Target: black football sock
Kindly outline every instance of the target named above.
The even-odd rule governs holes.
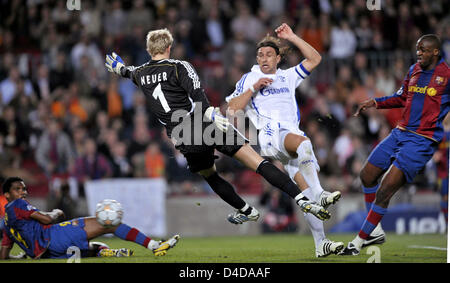
[[[210,186],[214,192],[226,202],[236,209],[240,209],[244,208],[247,204],[235,191],[234,187],[228,182],[221,177],[220,177],[217,172],[208,177],[204,177],[204,178]]]
[[[247,204],[244,207],[239,210],[241,212],[245,215],[250,215],[253,209],[252,207]]]
[[[298,200],[309,200],[301,194],[301,191],[293,181],[289,177],[289,176],[284,173],[274,165],[267,160],[262,161],[255,172],[259,174],[265,178],[270,184],[278,188],[290,196],[298,202]]]

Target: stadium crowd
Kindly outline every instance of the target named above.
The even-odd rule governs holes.
[[[371,150],[394,127],[401,114],[401,109],[385,111],[372,110],[357,118],[351,117],[357,104],[369,98],[390,95],[396,91],[408,68],[415,60],[415,41],[424,33],[436,33],[441,37],[445,59],[450,62],[450,3],[445,0],[382,1],[381,10],[369,10],[363,0],[235,0],[161,0],[95,1],[81,0],[81,10],[68,10],[66,1],[46,0],[14,0],[0,2],[0,177],[18,175],[26,179],[30,187],[41,187],[44,194],[48,191],[48,185],[56,176],[63,180],[74,177],[81,187],[86,180],[129,177],[164,177],[169,181],[171,194],[209,193],[210,188],[188,170],[183,156],[175,149],[157,120],[146,108],[144,95],[129,81],[109,74],[104,65],[105,54],[116,51],[128,65],[141,65],[150,59],[145,49],[145,37],[149,30],[167,27],[176,38],[171,57],[191,62],[198,72],[211,104],[225,108],[224,98],[234,90],[236,82],[255,62],[255,44],[267,33],[272,33],[275,27],[283,21],[295,28],[295,32],[319,51],[323,57],[322,63],[296,92],[302,117],[301,127],[311,139],[321,168],[320,176],[324,187],[352,193],[361,191],[358,173]],[[245,169],[232,159],[219,158],[217,168],[243,193],[261,194],[268,186],[258,175]],[[420,189],[436,189],[435,163],[431,162],[427,168],[430,173],[420,175],[414,184]],[[292,51],[284,60],[282,67],[291,66],[301,61],[301,55]]]

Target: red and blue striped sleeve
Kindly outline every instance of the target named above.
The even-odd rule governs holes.
[[[31,214],[38,210],[28,202],[22,199],[17,199],[14,204],[14,206],[13,208],[16,219],[21,220],[21,219],[26,220],[30,219]]]
[[[386,96],[377,98],[375,98],[376,104],[376,109],[380,109],[401,108],[405,106],[407,95],[409,80],[415,65],[412,65],[409,70],[408,73],[404,79],[400,88],[397,92],[390,96]]]

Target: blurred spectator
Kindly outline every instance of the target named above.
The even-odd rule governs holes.
[[[391,74],[391,72],[380,67],[376,69],[375,74],[375,79],[376,81],[375,86],[377,90],[382,92],[383,96],[388,96],[393,94],[396,90],[396,82],[394,78]]]
[[[330,37],[330,54],[331,58],[336,59],[348,59],[354,55],[357,46],[357,42],[355,34],[350,28],[349,24],[346,20],[342,20],[339,25],[332,27]]]
[[[360,51],[366,51],[370,50],[372,43],[373,34],[373,30],[370,26],[370,22],[368,17],[364,15],[362,16],[361,16],[359,20],[359,24],[355,28],[355,33],[357,40],[357,49]]]
[[[75,155],[78,157],[82,155],[84,151],[84,141],[88,138],[88,134],[87,129],[83,126],[76,126],[72,131],[72,137]]]
[[[301,19],[303,24],[299,27],[302,27],[296,32],[301,38],[307,42],[313,47],[320,53],[323,53],[325,50],[325,39],[328,35],[324,31],[319,25],[318,19],[315,17],[311,17],[311,19],[305,22],[304,19]]]
[[[147,116],[144,112],[139,112],[135,114],[134,123],[131,135],[132,140],[128,148],[127,156],[131,159],[136,154],[145,152],[150,141],[151,141],[151,137],[149,129],[147,124],[148,120]]]
[[[76,211],[77,205],[75,201],[70,195],[70,187],[66,180],[64,181],[59,188],[59,190],[55,190],[49,193],[48,202],[47,206],[48,210],[61,209],[64,213],[66,219],[73,219],[78,216]]]
[[[97,152],[97,145],[95,140],[91,138],[88,138],[85,140],[83,154],[76,159],[74,167],[71,174],[76,178],[79,184],[83,186],[86,181],[91,180],[96,180],[111,177],[112,175],[112,170],[110,165],[106,157],[102,154]]]
[[[28,115],[36,106],[37,102],[37,98],[33,95],[29,96],[25,94],[24,89],[24,81],[20,80],[17,85],[17,91],[15,97],[11,101],[9,106],[13,109],[17,109],[21,111],[16,111],[15,115],[15,119],[20,131],[25,131],[23,136],[24,140],[21,141],[28,144],[29,128],[30,128],[28,119]]]
[[[118,0],[114,0],[109,5],[105,13],[104,19],[102,25],[106,33],[107,34],[112,35],[116,37],[122,36],[126,31],[128,18],[126,12],[122,8],[122,3]]]
[[[284,13],[286,6],[286,1],[284,0],[275,1],[267,0],[261,0],[259,1],[261,6],[260,8],[267,12],[270,16],[271,17],[276,17],[281,15]]]
[[[73,71],[70,67],[66,54],[62,51],[58,51],[55,62],[53,62],[53,66],[50,70],[49,78],[50,82],[50,92],[53,92],[56,88],[60,87],[67,88],[69,87],[70,83],[73,79]]]
[[[340,168],[344,168],[348,158],[352,155],[354,150],[352,145],[351,138],[351,134],[350,130],[345,127],[341,130],[341,133],[337,138],[333,148],[333,152],[337,155],[337,162]]]
[[[146,150],[145,153],[145,163],[146,167],[147,177],[151,178],[155,178],[164,177],[165,175],[165,158],[160,149],[159,143],[153,142],[148,145]]]
[[[353,61],[352,70],[352,79],[357,80],[356,83],[361,84],[365,83],[366,78],[370,71],[368,63],[368,58],[366,54],[361,52],[357,52],[354,57]]]
[[[47,65],[43,64],[42,64],[38,67],[37,76],[35,80],[34,79],[33,85],[34,91],[39,99],[45,100],[49,100],[50,98],[51,92],[49,75],[49,71]]]
[[[264,218],[262,224],[262,232],[265,233],[288,232],[296,232],[298,228],[297,218],[292,201],[286,194],[276,189],[270,188],[265,191],[261,196],[260,200],[260,204],[267,207],[268,212],[265,213]]]
[[[335,89],[331,87],[326,90],[325,95],[326,102],[328,105],[330,113],[331,114],[340,122],[338,123],[344,123],[344,122],[347,117],[346,113],[345,108],[337,99],[337,94]]]
[[[44,171],[48,177],[52,176],[54,174],[67,174],[71,169],[75,159],[75,153],[69,136],[62,130],[60,122],[55,119],[50,119],[47,124],[46,128],[40,137],[37,146],[35,154],[36,162]]]
[[[414,22],[412,18],[412,14],[409,6],[407,2],[403,2],[399,4],[398,12],[397,29],[398,38],[397,47],[406,50],[408,50],[412,44],[410,41],[410,33],[414,25]]]
[[[330,110],[329,105],[323,96],[318,96],[314,101],[314,108],[309,115],[318,121],[322,129],[326,132],[332,137],[336,138],[339,134],[341,126],[339,120],[336,119]]]
[[[144,0],[133,0],[133,5],[132,9],[128,12],[128,21],[127,19],[129,30],[134,30],[132,29],[137,26],[141,26],[145,29],[149,31],[152,27],[154,19],[152,14],[148,8],[147,8]],[[142,40],[142,37],[141,39],[138,40]]]
[[[113,148],[118,141],[119,143],[119,136],[117,130],[110,128],[109,128],[105,130],[97,137],[98,152],[102,154],[107,158],[110,159],[112,158],[112,154]]]
[[[7,105],[17,94],[17,89],[18,85],[21,81],[19,70],[17,67],[12,67],[9,71],[9,77],[0,82],[0,91],[2,100],[1,101],[3,105]],[[28,96],[32,95],[33,91],[31,82],[25,78],[23,92]]]
[[[233,32],[233,38],[227,42],[223,50],[222,57],[222,61],[227,71],[231,68],[245,68],[250,65],[254,62],[255,55],[255,51],[251,41],[247,40],[243,32],[238,30]],[[244,63],[239,66],[234,65],[233,59],[237,53],[239,57],[239,55],[245,59]],[[232,84],[234,85],[239,79]]]
[[[54,94],[55,99],[51,105],[51,111],[53,116],[59,119],[63,119],[66,121],[68,121],[74,116],[81,120],[82,122],[86,122],[88,118],[88,112],[81,103],[78,96],[79,92],[79,87],[77,83],[73,82],[70,86],[68,90],[62,89],[57,89]]]
[[[349,97],[349,101],[355,105],[357,105],[366,100],[376,98],[383,96],[384,96],[384,93],[380,91],[376,88],[376,83],[374,75],[370,74],[369,73],[363,81],[363,85],[362,85],[357,81],[355,81],[355,86]]]
[[[108,114],[104,111],[100,111],[95,114],[95,126],[91,128],[89,135],[95,138],[98,142],[103,143],[105,140],[105,136],[110,128],[110,119]]]
[[[104,1],[88,1],[83,3],[83,7],[80,12],[80,21],[83,26],[83,29],[89,34],[96,38],[99,36],[102,29],[102,15],[101,11],[104,10]]]
[[[4,108],[1,116],[0,117],[0,132],[4,137],[4,144],[10,148],[19,150],[19,153],[23,152],[26,148],[28,144],[29,132],[26,125],[22,124],[16,113],[17,113],[16,109],[11,105]]]
[[[51,15],[53,21],[58,24],[66,24],[69,22],[71,15],[69,10],[67,9],[66,4],[64,1],[57,1],[56,7],[52,10]]]
[[[263,37],[264,27],[261,21],[256,17],[252,13],[251,9],[245,1],[235,1],[235,10],[237,14],[235,18],[232,19],[231,24],[231,29],[233,33],[240,32],[238,31],[243,31],[246,39],[254,41],[259,41]]]
[[[219,8],[216,6],[212,6],[207,13],[207,17],[205,23],[205,27],[207,36],[209,40],[209,45],[208,50],[209,54],[208,59],[213,60],[219,60],[219,52],[225,44],[225,31],[221,21],[220,20]]]
[[[20,167],[20,156],[14,153],[14,151],[10,148],[6,146],[5,145],[5,140],[4,136],[0,133],[0,177],[4,177],[5,178],[9,176],[14,170]]]
[[[84,31],[79,42],[72,48],[70,56],[71,60],[71,63],[74,68],[76,73],[81,73],[89,71],[82,68],[82,57],[86,55],[86,59],[90,62],[92,68],[96,68],[104,70],[104,56],[102,56],[98,47],[96,43],[92,39],[92,35],[91,35]]]
[[[133,169],[129,160],[126,155],[127,149],[126,143],[118,141],[112,145],[111,150],[111,156],[110,161],[112,168],[113,173],[112,177],[118,178],[133,177]]]

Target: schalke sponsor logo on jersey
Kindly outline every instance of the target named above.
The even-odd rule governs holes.
[[[289,88],[285,87],[281,87],[283,88],[264,88],[260,90],[260,94],[263,96],[266,96],[278,94],[289,93]]]

